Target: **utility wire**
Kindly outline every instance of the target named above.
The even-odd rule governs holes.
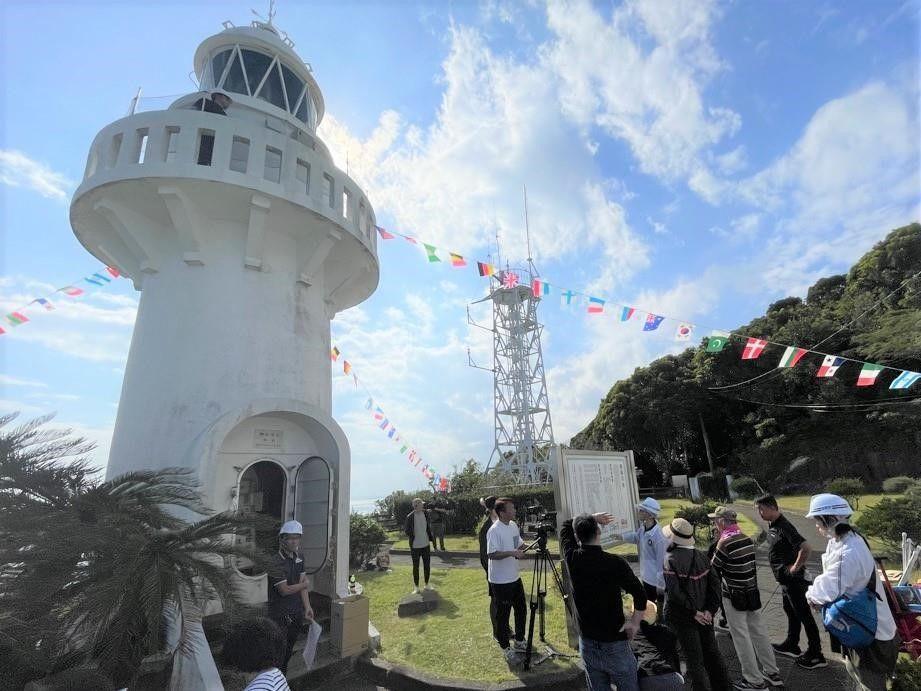
[[[806,350],[811,351],[828,341],[865,316],[913,280],[921,275],[920,270],[901,283],[894,289],[887,294],[857,316],[839,328],[833,333]],[[784,370],[781,368],[776,368],[740,382],[718,387],[708,387],[708,390],[714,392],[721,391],[738,387],[772,376],[777,376]]]

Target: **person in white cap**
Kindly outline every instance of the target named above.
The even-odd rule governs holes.
[[[290,520],[282,525],[279,532],[279,550],[272,558],[271,566],[268,572],[268,615],[282,630],[286,636],[286,651],[279,667],[282,673],[286,673],[287,664],[292,652],[294,644],[305,623],[313,621],[314,615],[309,599],[308,593],[311,583],[305,572],[303,558],[297,553],[303,532],[302,526],[298,521]]]
[[[662,532],[658,519],[661,509],[660,505],[652,496],[635,505],[640,524],[637,530],[622,533],[622,537],[625,541],[637,544],[638,548],[641,578],[648,600],[656,603],[660,618],[663,610],[665,587],[663,568],[669,542]]]
[[[806,599],[814,607],[818,609],[833,602],[844,595],[854,597],[869,587],[876,592],[877,623],[874,640],[868,647],[853,650],[843,648],[843,653],[849,663],[846,667],[853,676],[858,677],[858,682],[871,691],[885,691],[887,680],[893,673],[898,655],[900,643],[895,624],[872,552],[864,538],[851,527],[849,519],[853,512],[848,502],[840,496],[825,493],[813,496],[807,516],[815,519],[817,531],[829,541],[822,557],[822,573],[817,576],[806,592]]]

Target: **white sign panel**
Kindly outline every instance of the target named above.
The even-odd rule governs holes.
[[[564,449],[562,453],[560,471],[562,478],[561,489],[563,493],[564,510],[568,518],[583,513],[609,512],[615,520],[602,528],[602,546],[609,546],[619,541],[614,533],[632,529],[635,523],[635,505],[638,501],[638,491],[633,460],[631,452],[595,452]]]

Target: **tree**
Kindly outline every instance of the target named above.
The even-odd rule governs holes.
[[[921,330],[921,224],[915,223],[894,230],[861,258],[848,273],[819,279],[808,291],[806,299],[787,297],[770,304],[763,315],[735,329],[736,336],[721,352],[705,352],[705,342],[682,353],[661,357],[614,384],[602,401],[596,417],[570,441],[575,448],[633,449],[638,467],[648,475],[675,471],[684,466],[692,474],[707,467],[697,415],[702,415],[716,462],[736,474],[751,475],[763,484],[779,489],[788,486],[803,491],[817,490],[824,479],[838,475],[858,476],[874,486],[890,475],[915,472],[918,446],[921,442],[921,408],[892,400],[900,396],[909,404],[918,391],[889,392],[887,387],[900,369],[921,371],[921,340],[911,337]],[[741,360],[739,351],[746,335],[807,348],[817,343],[822,353],[840,353],[848,359],[833,378],[817,380],[816,373],[823,355],[810,352],[794,368],[777,368],[783,349],[773,344],[756,360]],[[861,365],[857,360],[884,363],[897,369],[883,371],[876,386],[854,387]],[[878,402],[886,407],[860,409]]]
[[[132,683],[144,657],[162,651],[164,643],[164,609],[172,608],[181,614],[187,605],[215,598],[231,609],[234,593],[228,560],[239,555],[261,562],[261,558],[237,547],[226,538],[239,530],[255,527],[254,521],[229,514],[213,514],[202,504],[197,484],[187,469],[133,472],[105,482],[96,481],[97,472],[85,459],[93,445],[67,431],[47,429],[48,416],[9,429],[16,415],[0,417],[0,583],[0,637],[6,644],[0,665],[23,681],[92,660],[120,687]]]

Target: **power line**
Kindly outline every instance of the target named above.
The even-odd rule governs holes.
[[[820,341],[807,350],[811,351],[828,341],[865,316],[913,280],[921,275],[921,271],[919,271],[906,279],[891,291],[857,316],[839,328],[833,333]],[[721,391],[738,387],[760,380],[767,377],[777,376],[784,370],[781,368],[775,368],[740,382],[718,387],[708,387],[708,391]]]

